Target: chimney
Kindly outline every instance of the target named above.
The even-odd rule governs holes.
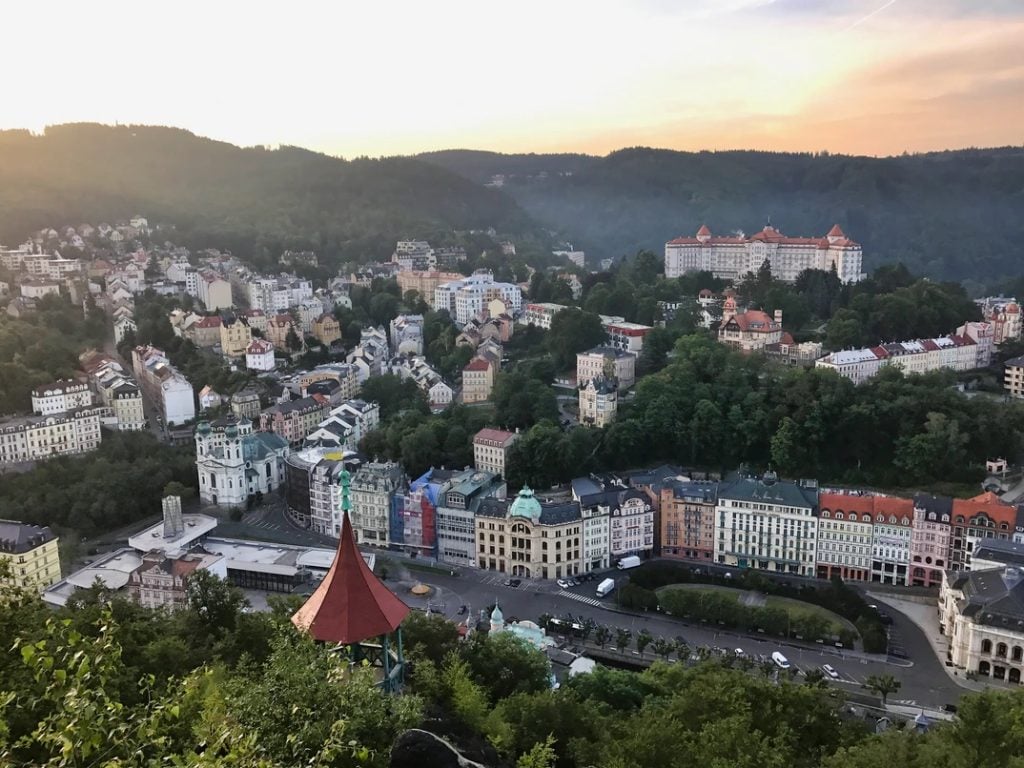
[[[774,321],[781,326],[783,313],[779,308],[774,311]]]
[[[184,523],[182,515],[181,500],[180,496],[168,496],[162,499],[163,519],[163,534],[164,538],[174,538],[184,532]]]

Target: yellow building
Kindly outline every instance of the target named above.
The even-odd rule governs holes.
[[[48,527],[40,527],[13,521],[0,520],[0,584],[40,591],[62,578],[58,552],[58,540]]]
[[[314,336],[325,346],[329,346],[342,336],[339,321],[331,314],[327,313],[323,313],[313,321],[312,331]]]
[[[249,325],[240,318],[228,318],[222,322],[220,329],[220,342],[223,354],[229,357],[241,357],[245,355],[247,348],[252,341],[252,334]]]
[[[494,383],[494,367],[490,361],[482,357],[474,357],[463,370],[463,391],[462,395],[463,403],[469,404],[486,401],[490,397]]]
[[[553,579],[577,575],[582,572],[583,526],[579,503],[575,501],[541,503],[536,499],[532,490],[524,486],[510,505],[506,499],[482,498],[475,518],[477,542],[477,560],[480,568],[526,578]]]

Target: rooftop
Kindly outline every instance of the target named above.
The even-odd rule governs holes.
[[[0,519],[0,552],[7,552],[17,554],[28,552],[56,538],[50,528],[8,520]]]
[[[483,428],[474,437],[474,444],[485,444],[492,443],[499,447],[506,447],[517,437],[517,433],[491,428]]]

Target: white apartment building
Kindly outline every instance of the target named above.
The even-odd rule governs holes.
[[[113,411],[118,430],[125,431],[137,431],[146,429],[148,425],[144,411],[141,391],[135,380],[125,372],[120,363],[105,355],[95,355],[90,359],[83,361],[83,368],[89,377],[90,385],[97,394],[101,403]]]
[[[135,348],[132,353],[134,374],[145,395],[160,409],[167,426],[182,424],[195,418],[195,396],[191,383],[171,365],[163,351],[152,346],[141,346]]]
[[[103,407],[88,407],[57,414],[13,418],[0,421],[0,464],[41,460],[55,456],[78,454],[92,451],[99,447],[102,439],[101,422],[110,415],[110,410]]]
[[[876,374],[883,367],[889,365],[899,367],[906,374],[916,373],[920,374],[942,369],[949,369],[957,371],[968,371],[978,367],[978,344],[970,336],[956,335],[885,344],[874,347],[834,352],[817,360],[815,366],[834,370],[840,375],[856,383],[862,383]]]
[[[522,307],[522,298],[521,289],[515,284],[494,281],[493,274],[485,270],[479,270],[472,275],[438,286],[434,293],[434,310],[447,310],[457,324],[464,325],[478,315],[482,314],[490,301],[497,298],[502,300],[507,306],[511,314],[518,314]]]
[[[765,261],[769,263],[773,277],[786,282],[795,282],[800,273],[806,269],[829,270],[835,268],[842,283],[854,283],[863,279],[862,266],[862,248],[859,244],[847,238],[838,225],[834,226],[825,237],[787,237],[769,225],[749,238],[741,233],[727,236],[714,236],[706,225],[702,225],[694,237],[679,237],[665,244],[665,276],[671,280],[689,272],[709,270],[716,277],[735,281],[750,272],[756,273]]]
[[[394,462],[369,462],[359,467],[352,477],[350,492],[352,505],[351,512],[352,525],[359,543],[375,546],[386,547],[389,541],[390,517],[392,501],[396,493],[404,493],[406,486],[405,476],[401,466]]]
[[[492,473],[497,476],[504,477],[506,473],[507,461],[513,445],[519,437],[519,433],[489,428],[483,428],[474,437],[473,443],[474,449],[474,465],[477,469]]]
[[[56,296],[60,296],[60,284],[54,281],[43,279],[33,278],[24,280],[20,285],[20,292],[23,298],[40,299],[49,295]]]
[[[609,509],[609,552],[613,561],[632,555],[648,556],[654,549],[654,534],[655,514],[650,498],[642,491],[635,489],[629,489],[619,494],[615,504]]]
[[[389,331],[389,337],[392,355],[420,355],[424,354],[423,343],[423,335],[424,317],[420,315],[413,315],[399,315],[390,322]]]
[[[223,309],[230,309],[233,305],[230,282],[212,271],[204,271],[199,274],[197,279],[198,297],[208,311],[215,311]]]
[[[319,299],[311,297],[305,299],[298,304],[298,311],[299,322],[303,332],[307,334],[313,334],[313,329],[314,321],[324,313],[324,305]]]
[[[908,584],[908,573],[911,553],[913,518],[913,500],[907,499],[877,497],[875,505],[875,524],[873,528],[871,580],[879,583],[902,585]]]
[[[815,571],[818,524],[818,492],[813,482],[797,483],[779,480],[773,472],[766,472],[761,478],[741,478],[721,487],[715,512],[716,516],[714,551],[714,561],[720,564],[813,577]]]
[[[569,306],[545,302],[543,303],[530,303],[525,306],[521,321],[525,325],[533,325],[541,328],[545,330],[550,330],[552,319],[557,313],[569,308]]]
[[[93,405],[93,395],[87,383],[76,381],[72,379],[63,379],[31,390],[32,411],[39,415],[52,415]]]
[[[820,513],[816,558],[818,578],[827,579],[837,576],[845,580],[870,581],[873,551],[874,508],[873,497],[853,494],[822,492],[819,497]]]
[[[273,344],[263,339],[257,338],[252,340],[246,348],[245,357],[245,362],[247,370],[261,371],[262,372],[275,370],[275,361],[274,348]]]

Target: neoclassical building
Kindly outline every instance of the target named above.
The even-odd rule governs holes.
[[[583,526],[578,502],[539,502],[529,487],[523,487],[511,503],[504,499],[487,498],[481,501],[476,517],[477,545],[477,559],[480,568],[526,578],[555,579],[582,573]]]
[[[946,571],[943,576],[939,599],[940,631],[949,638],[948,659],[954,666],[982,676],[1020,684],[1024,667],[1024,579],[1019,568],[1000,567],[978,571]]]
[[[267,432],[253,432],[252,422],[247,419],[236,420],[233,416],[213,422],[201,422],[195,430],[196,462],[201,499],[216,505],[229,506],[244,505],[250,495],[269,492],[281,487],[284,480],[284,461],[289,451],[288,443],[278,435]]]

